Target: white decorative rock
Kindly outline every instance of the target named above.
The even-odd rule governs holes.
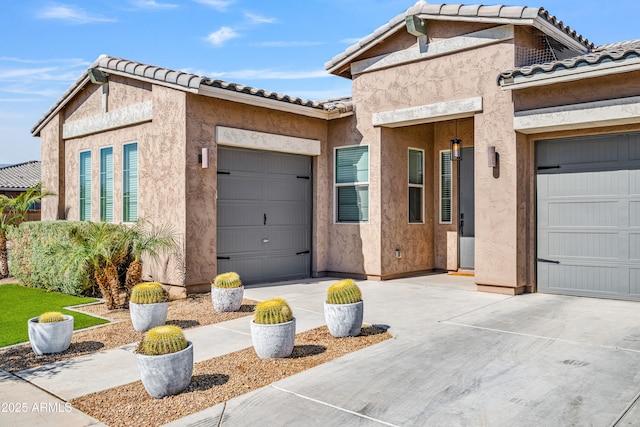
[[[275,324],[258,324],[251,320],[251,335],[254,348],[258,357],[263,359],[276,358],[282,358],[289,357],[293,351],[295,338],[296,324],[296,319],[294,318],[290,321],[285,323]]]
[[[180,393],[188,387],[191,380],[193,368],[193,345],[189,340],[187,348],[178,352],[164,355],[149,355],[137,354],[137,362],[142,382],[146,390],[150,396],[157,399]]]
[[[238,311],[242,304],[244,287],[242,286],[235,288],[220,288],[213,285],[211,287],[211,295],[214,311],[219,312],[231,312]]]
[[[166,302],[151,304],[138,304],[131,302],[129,304],[130,315],[134,329],[140,332],[144,332],[154,327],[164,325],[166,322],[168,310],[168,303]]]
[[[332,304],[324,303],[324,308],[325,320],[328,328],[331,335],[338,338],[350,336],[356,336],[360,334],[363,320],[363,301],[351,304]]]
[[[35,354],[39,355],[64,352],[69,348],[72,337],[74,325],[74,320],[73,316],[67,315],[63,315],[65,320],[60,322],[42,323],[38,323],[39,317],[35,317],[28,320],[28,334],[31,346]]]

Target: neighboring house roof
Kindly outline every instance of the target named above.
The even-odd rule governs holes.
[[[596,74],[631,71],[631,68],[640,69],[640,39],[602,45],[585,54],[566,59],[540,64],[535,64],[518,68],[501,73],[498,79],[498,84],[506,88],[512,85],[520,87],[554,83],[560,79],[567,81],[585,77],[587,73]]]
[[[170,87],[188,92],[253,104],[264,105],[264,101],[272,108],[301,113],[305,110],[316,110],[315,116],[328,118],[327,113],[349,114],[354,110],[350,98],[344,98],[322,101],[313,101],[243,85],[210,78],[180,71],[173,70],[106,55],[101,55],[89,68],[97,69],[107,74],[116,74]],[[90,81],[87,70],[70,87],[38,121],[33,127],[31,131],[33,135],[37,136],[42,128],[54,114],[58,112],[82,87]],[[304,107],[301,111],[298,107]]]
[[[12,165],[0,167],[0,191],[24,191],[38,184],[41,180],[41,161],[28,161],[28,162]]]
[[[430,4],[421,0],[404,13],[400,14],[329,61],[325,65],[325,69],[334,74],[348,74],[343,68],[361,54],[375,46],[404,27],[406,18],[410,16],[416,16],[429,20],[438,20],[461,21],[503,24],[526,25],[534,26],[546,34],[553,36],[581,51],[586,52],[592,49],[593,45],[586,39],[558,20],[543,8],[535,8],[523,6],[512,6],[496,5],[492,6],[474,5],[469,6],[460,4],[451,5],[447,4]]]

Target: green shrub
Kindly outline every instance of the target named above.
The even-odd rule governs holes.
[[[242,286],[242,283],[238,274],[234,272],[230,272],[226,273],[220,274],[215,278],[213,285],[218,288],[237,288]]]
[[[285,323],[291,321],[293,317],[292,310],[284,299],[274,298],[275,299],[266,300],[257,304],[255,309],[254,318],[254,322],[258,324],[274,324]]]
[[[327,304],[350,304],[362,301],[361,292],[354,280],[350,279],[345,279],[337,282],[330,286],[327,291]]]
[[[10,259],[10,273],[26,286],[61,292],[70,295],[98,295],[95,279],[91,266],[71,262],[69,257],[74,251],[75,244],[70,235],[72,229],[88,230],[91,224],[87,222],[59,220],[61,221],[44,221],[24,222],[19,227],[11,229],[8,236],[11,244]],[[124,272],[130,260],[128,259],[118,266],[118,271]],[[108,224],[115,230],[124,229],[122,225]]]
[[[174,325],[163,325],[151,329],[147,331],[139,345],[137,351],[142,354],[147,355],[161,355],[175,353],[188,347],[188,343],[181,328]]]
[[[41,314],[38,319],[38,323],[48,323],[61,322],[65,320],[62,313],[58,312],[46,312],[42,314]]]
[[[137,304],[152,304],[166,302],[168,301],[168,295],[167,293],[159,282],[148,282],[144,283],[141,283],[133,287],[130,298],[130,302]]]

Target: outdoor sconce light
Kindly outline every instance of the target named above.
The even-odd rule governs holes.
[[[101,71],[96,68],[89,68],[88,71],[88,75],[90,79],[91,82],[95,84],[102,85],[106,84],[108,81],[108,75],[105,73]]]
[[[209,166],[209,148],[204,146],[201,150],[201,154],[198,155],[198,161],[201,165],[202,169],[207,169]]]
[[[489,147],[488,148],[488,167],[493,168],[497,167],[497,160],[498,154],[496,150],[495,146],[491,146]]]
[[[402,257],[401,252],[401,250],[400,249],[396,249],[395,252],[395,257],[399,259]]]
[[[456,138],[451,140],[451,156],[452,160],[456,160],[457,161],[461,160],[461,146],[462,142],[460,139]]]

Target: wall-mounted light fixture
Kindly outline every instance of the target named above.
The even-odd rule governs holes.
[[[108,74],[107,74],[96,68],[89,68],[88,71],[88,75],[90,79],[91,82],[95,84],[102,85],[106,84],[108,81]]]
[[[401,251],[399,248],[395,250],[395,257],[399,259],[402,257],[401,252]]]
[[[201,154],[198,155],[198,161],[201,165],[202,169],[207,169],[209,166],[209,148],[204,146],[201,150]]]
[[[451,156],[452,160],[456,160],[457,161],[461,160],[461,154],[462,142],[459,138],[455,138],[451,140]]]
[[[498,155],[496,151],[496,147],[494,146],[489,146],[487,151],[488,157],[488,167],[494,168],[497,167],[497,157]]]

